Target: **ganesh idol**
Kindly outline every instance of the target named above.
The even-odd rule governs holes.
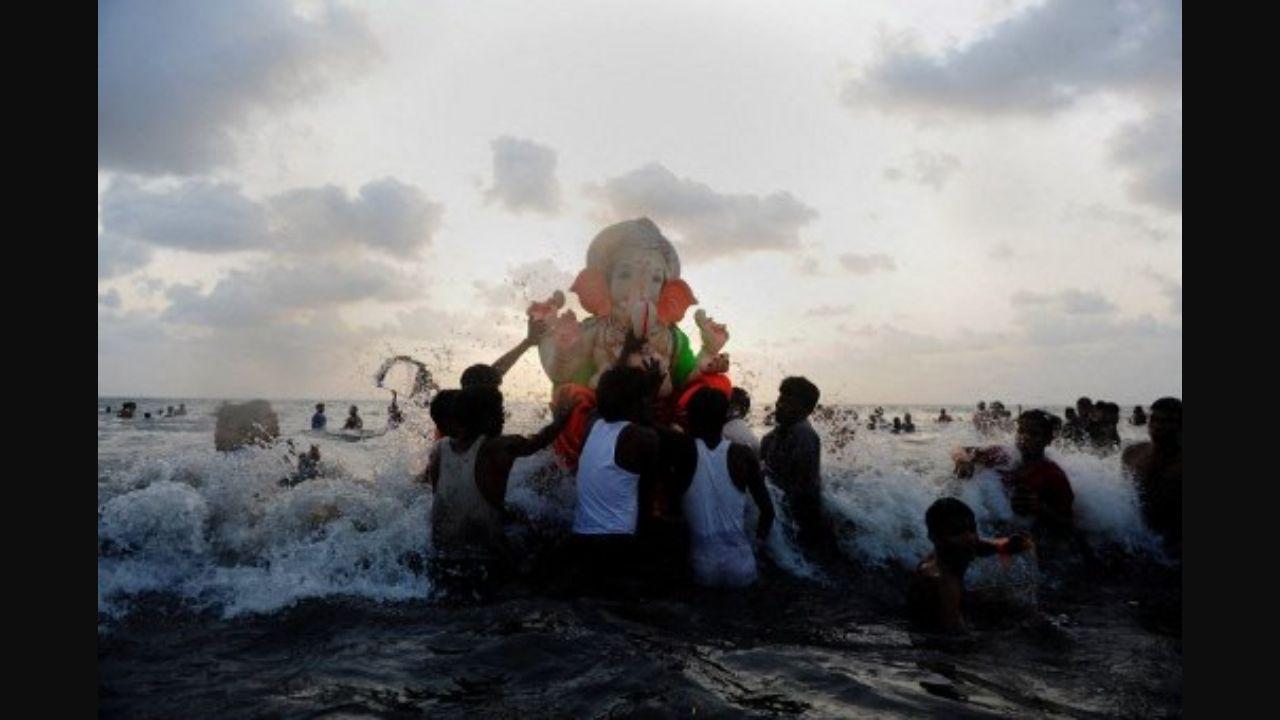
[[[693,314],[700,346],[695,354],[688,335],[678,326],[690,306],[698,302],[689,286],[680,276],[680,261],[674,246],[651,220],[644,218],[613,224],[600,232],[589,245],[585,266],[570,287],[589,316],[579,321],[573,310],[563,310],[565,296],[557,290],[548,301],[532,303],[527,312],[533,320],[547,321],[551,328],[538,345],[541,363],[553,385],[553,399],[567,395],[578,400],[570,422],[556,443],[557,454],[566,465],[574,468],[587,432],[586,420],[595,405],[595,387],[602,373],[617,363],[629,335],[645,341],[640,352],[628,359],[632,364],[655,361],[664,375],[658,394],[660,420],[678,420],[688,399],[701,387],[711,387],[727,394],[733,386],[726,374],[729,358],[722,351],[728,339],[727,329],[700,310]]]

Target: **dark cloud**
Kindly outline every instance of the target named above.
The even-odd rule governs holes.
[[[840,255],[838,259],[847,272],[857,275],[871,274],[878,271],[891,272],[897,269],[896,263],[891,256],[883,254],[870,254],[866,255],[849,253]]]
[[[555,174],[557,163],[557,154],[553,148],[527,140],[504,136],[492,141],[494,185],[484,193],[487,201],[498,200],[508,210],[515,212],[530,210],[549,215],[557,213],[560,206],[560,186]]]
[[[1070,106],[1079,98],[1092,93],[1123,91],[1143,96],[1180,94],[1182,69],[1181,39],[1182,33],[1181,4],[1157,0],[1114,2],[1110,0],[1048,0],[996,25],[970,44],[933,56],[905,42],[889,46],[862,76],[844,86],[842,98],[847,104],[982,115],[999,114],[1049,114]]]
[[[281,110],[324,89],[333,79],[349,76],[377,54],[377,47],[361,14],[335,3],[322,3],[305,16],[288,0],[176,0],[158,3],[141,0],[114,0],[98,4],[98,169],[147,174],[197,174],[226,165],[235,158],[235,136],[255,112]]]
[[[245,196],[236,185],[195,180],[160,189],[146,189],[133,180],[121,178],[113,182],[101,196],[102,220],[105,233],[152,245],[204,253],[220,253],[262,249],[311,253],[361,245],[398,257],[410,257],[430,242],[443,214],[443,205],[430,201],[420,189],[389,177],[366,183],[354,197],[335,186],[289,190],[260,203]]]
[[[98,294],[98,304],[107,308],[116,309],[120,307],[121,299],[118,291],[113,288],[107,292]]]
[[[1135,239],[1152,242],[1161,242],[1171,237],[1167,231],[1154,225],[1143,214],[1095,203],[1087,206],[1069,205],[1064,212],[1064,219],[1082,223],[1092,232],[1103,232],[1116,236],[1120,240],[1130,240]]]
[[[144,244],[110,233],[99,233],[98,238],[98,280],[104,280],[127,274],[145,266],[151,261],[152,250]]]
[[[706,260],[761,251],[796,249],[800,245],[799,230],[818,216],[818,212],[787,192],[776,192],[766,196],[719,193],[704,183],[678,177],[661,165],[651,164],[619,177],[608,180],[601,186],[591,190],[608,205],[612,219],[619,220],[643,216],[651,217],[664,231],[674,230],[683,255],[691,260]]]

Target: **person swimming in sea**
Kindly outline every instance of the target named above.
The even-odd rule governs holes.
[[[363,430],[363,421],[359,414],[358,407],[354,405],[352,405],[349,410],[349,414],[343,426],[343,430]]]
[[[969,566],[976,558],[999,554],[1007,556],[1034,550],[1034,544],[1028,535],[1018,534],[1006,539],[986,540],[979,537],[974,512],[965,503],[956,498],[948,497],[935,501],[926,511],[925,524],[934,549],[917,567],[908,591],[908,608],[913,623],[920,629],[932,632],[957,633],[967,631],[965,616],[966,598],[964,576]]]

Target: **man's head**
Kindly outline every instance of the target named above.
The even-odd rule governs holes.
[[[454,412],[463,435],[474,438],[479,436],[494,437],[501,435],[504,426],[503,397],[499,389],[489,386],[474,386],[461,389],[457,397]]]
[[[1076,402],[1076,410],[1081,418],[1089,418],[1092,410],[1093,402],[1088,396],[1081,396]]]
[[[451,437],[456,436],[460,430],[456,415],[456,405],[458,397],[461,391],[456,389],[446,389],[441,391],[431,400],[429,412],[432,419],[443,436]]]
[[[358,415],[358,408],[355,404],[349,407],[349,413],[352,417]]]
[[[643,370],[629,366],[612,368],[602,374],[597,384],[597,408],[602,418],[609,422],[616,422],[624,420],[639,421],[643,415],[643,406],[646,387],[646,376]]]
[[[1175,447],[1181,445],[1182,435],[1182,402],[1179,398],[1165,397],[1153,403],[1148,419],[1148,430],[1150,438],[1155,445],[1165,447]]]
[[[729,416],[732,418],[746,418],[750,411],[751,401],[748,391],[740,387],[734,387],[731,391],[729,399]]]
[[[946,497],[935,501],[926,511],[925,521],[929,537],[934,544],[936,553],[939,559],[948,564],[967,565],[975,556],[975,550],[978,539],[976,520],[974,513],[965,503],[956,498]]]
[[[315,407],[315,408],[317,412],[322,413],[325,411],[325,404],[323,403],[317,403]]]
[[[319,460],[321,456],[319,446],[313,443],[310,447],[308,454],[312,460]]]
[[[821,393],[815,384],[803,377],[793,376],[784,379],[781,383],[779,389],[779,396],[776,406],[775,416],[779,425],[788,426],[803,420],[815,409]]]
[[[484,364],[475,364],[464,370],[460,379],[460,384],[463,389],[476,386],[487,386],[497,388],[502,385],[502,376],[492,366]]]
[[[694,393],[688,402],[687,407],[689,430],[693,436],[707,440],[717,438],[722,434],[724,425],[727,419],[729,400],[724,393],[709,387],[703,387]]]
[[[1075,422],[1078,418],[1075,408],[1071,407],[1067,407],[1065,410],[1065,417],[1068,422]]]
[[[1015,442],[1017,448],[1024,459],[1040,457],[1053,438],[1053,425],[1051,417],[1042,410],[1029,410],[1022,413],[1017,420],[1017,428]]]
[[[979,401],[977,404],[977,410],[980,411],[985,411],[986,409],[986,403],[983,401]]]

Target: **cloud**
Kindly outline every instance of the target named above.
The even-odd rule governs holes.
[[[850,106],[872,105],[887,109],[981,115],[1007,114],[1046,115],[1066,109],[1082,97],[1097,92],[1130,92],[1146,97],[1181,94],[1182,57],[1181,52],[1182,21],[1180,4],[1157,0],[1114,2],[1107,0],[1047,0],[995,25],[973,42],[935,56],[921,50],[908,40],[891,42],[862,76],[845,84],[841,99]]]
[[[98,238],[98,280],[104,280],[128,274],[147,265],[151,261],[152,251],[147,245],[110,233],[99,233]]]
[[[820,274],[819,262],[817,258],[809,255],[798,255],[793,257],[795,266],[797,272],[803,275],[808,275],[812,276]]]
[[[201,174],[229,164],[235,157],[235,137],[254,113],[279,111],[324,90],[333,80],[350,77],[377,55],[378,48],[361,14],[335,3],[323,3],[305,17],[288,0],[248,0],[148,2],[144,0],[115,0],[98,4],[98,169],[145,174]]]
[[[359,244],[402,258],[410,257],[430,242],[443,217],[443,205],[430,201],[420,189],[388,177],[364,184],[355,197],[349,197],[346,192],[335,186],[292,190],[270,198],[269,204],[279,221],[278,235],[283,244],[308,250],[316,248],[338,248],[346,245]]]
[[[1047,0],[993,26],[972,42],[936,55],[924,52],[908,39],[891,40],[861,76],[844,84],[841,99],[850,108],[870,107],[888,111],[904,111],[923,116],[946,115],[983,119],[996,116],[1048,116],[1071,109],[1083,98],[1098,95],[1119,95],[1136,100],[1145,109],[1145,118],[1122,129],[1112,141],[1112,159],[1130,175],[1130,195],[1136,200],[1172,212],[1182,212],[1182,3],[1163,0]],[[885,178],[896,180],[903,172],[894,168]]]
[[[607,204],[615,221],[648,215],[662,227],[676,230],[682,254],[690,260],[707,260],[762,251],[795,249],[800,246],[799,230],[818,216],[818,212],[787,192],[775,192],[766,196],[719,193],[704,183],[678,177],[661,165],[651,164],[610,180],[590,190]]]
[[[1068,289],[1052,294],[1042,294],[1025,291],[1015,292],[1011,298],[1012,305],[1016,308],[1042,307],[1067,315],[1088,315],[1109,314],[1115,312],[1117,308],[1110,300],[1096,292],[1086,292],[1075,289]]]
[[[1182,211],[1182,146],[1183,124],[1180,104],[1177,109],[1154,112],[1142,120],[1125,126],[1112,141],[1111,152],[1113,160],[1130,170],[1129,194],[1134,200],[1177,212]]]
[[[909,172],[895,167],[885,168],[883,172],[884,179],[894,182],[904,179],[909,179],[918,184],[932,188],[936,191],[940,191],[951,177],[962,167],[961,161],[955,156],[942,152],[932,152],[917,150],[912,155],[909,161],[911,166]]]
[[[165,291],[170,303],[159,318],[168,323],[217,328],[244,328],[286,323],[291,320],[331,317],[338,306],[364,301],[394,302],[410,300],[421,295],[414,283],[391,267],[376,263],[309,261],[301,263],[277,263],[251,270],[233,270],[217,282],[209,293],[203,295],[197,286],[177,284],[169,286]]]
[[[872,274],[878,271],[891,272],[897,269],[896,264],[892,257],[884,254],[873,254],[865,255],[849,253],[840,255],[838,259],[843,267],[849,272],[856,275]]]
[[[994,260],[1012,260],[1018,258],[1019,254],[1015,252],[1011,246],[1006,243],[1001,243],[991,247],[988,253],[988,257]]]
[[[803,314],[804,317],[811,317],[818,318],[843,316],[852,312],[856,307],[851,304],[834,306],[830,305],[823,305],[808,309]]]
[[[484,193],[487,201],[499,200],[507,210],[515,212],[530,210],[549,215],[557,213],[560,206],[560,186],[555,176],[558,156],[553,148],[530,141],[507,136],[503,136],[492,141],[494,185]]]
[[[1085,206],[1069,205],[1064,212],[1064,218],[1070,221],[1077,221],[1092,227],[1094,231],[1101,230],[1113,232],[1119,231],[1122,240],[1130,240],[1135,238],[1151,242],[1161,242],[1169,238],[1169,232],[1154,225],[1140,213],[1114,208],[1098,203]]]
[[[443,205],[430,201],[420,189],[389,177],[364,184],[353,198],[335,185],[291,190],[259,202],[246,197],[235,184],[191,180],[163,189],[151,190],[130,179],[118,177],[101,196],[103,227],[107,233],[151,245],[202,253],[222,253],[263,249],[307,252],[362,245],[399,258],[410,257],[430,243],[443,215]]]
[[[265,209],[243,195],[236,185],[198,180],[186,182],[165,191],[149,191],[130,179],[120,178],[113,181],[101,197],[103,227],[108,232],[157,246],[207,253],[230,252],[264,247],[269,242],[269,218]]]
[[[1183,286],[1182,282],[1156,272],[1148,267],[1141,272],[1159,285],[1162,294],[1167,298],[1170,304],[1170,310],[1173,314],[1181,315],[1183,311]]]
[[[556,289],[566,293],[574,280],[574,274],[559,267],[551,260],[543,259],[517,265],[510,268],[504,281],[498,283],[474,282],[477,296],[483,303],[495,308],[522,309],[527,302],[546,300]]]
[[[115,309],[120,308],[121,300],[119,293],[116,289],[112,288],[106,293],[100,293],[98,296],[98,304],[108,308]]]

